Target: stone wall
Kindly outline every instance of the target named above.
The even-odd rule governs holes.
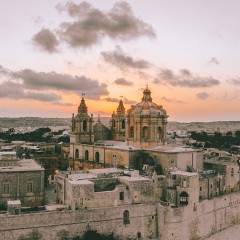
[[[178,208],[165,207],[158,204],[158,227],[159,239],[164,240],[175,240],[190,239],[188,240],[202,239],[226,228],[234,224],[240,224],[240,193],[233,193],[228,195],[227,195],[212,199],[213,200],[205,200],[199,203],[195,209],[191,206],[189,206]]]
[[[84,209],[73,211],[47,212],[35,214],[21,215],[10,216],[4,215],[0,215],[0,240],[10,239],[15,240],[21,235],[26,235],[34,229],[36,229],[43,235],[43,239],[58,240],[57,233],[63,230],[68,230],[71,236],[83,235],[88,229],[96,230],[100,233],[114,233],[115,236],[122,236],[122,239],[136,239],[137,233],[140,232],[143,239],[157,239],[156,208],[154,204],[143,205],[141,204],[135,204],[137,205],[132,205],[98,209]],[[125,210],[129,211],[130,223],[125,225],[123,222],[123,213]]]

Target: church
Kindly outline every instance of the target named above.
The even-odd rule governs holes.
[[[177,168],[186,171],[188,165],[196,170],[200,171],[202,166],[201,161],[202,158],[201,151],[176,145],[167,144],[167,122],[168,116],[166,111],[162,106],[157,104],[152,101],[151,92],[147,86],[143,92],[143,96],[140,102],[126,111],[121,99],[116,111],[111,116],[109,129],[100,122],[100,118],[94,126],[93,116],[88,114],[88,109],[84,98],[83,97],[78,108],[78,112],[76,116],[73,113],[72,120],[72,130],[70,134],[70,155],[72,159],[70,163],[72,170],[82,170],[88,168],[94,168],[117,167],[128,169],[145,170],[154,170],[161,174],[167,174],[170,168]]]

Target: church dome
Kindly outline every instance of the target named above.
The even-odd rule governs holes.
[[[151,92],[147,87],[143,92],[143,96],[142,101],[134,106],[132,105],[130,110],[128,110],[128,114],[133,115],[137,114],[138,115],[159,115],[166,116],[166,110],[160,105],[155,104],[157,103],[152,102],[151,93]]]

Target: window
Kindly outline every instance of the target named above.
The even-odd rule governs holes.
[[[114,129],[116,125],[115,120],[112,120],[112,126]]]
[[[10,183],[4,183],[3,188],[3,193],[6,194],[10,194]]]
[[[27,185],[27,191],[28,193],[32,193],[33,191],[33,183],[32,182],[28,182]]]
[[[87,149],[85,152],[85,160],[89,160],[89,153]]]
[[[126,209],[123,213],[123,224],[130,224],[129,213],[128,209],[127,211]]]
[[[134,138],[134,127],[132,125],[130,128],[130,138]]]
[[[99,162],[99,152],[96,152],[95,155],[95,161],[98,162]]]
[[[188,200],[189,196],[187,192],[186,194],[185,190],[184,192],[181,192],[179,196],[180,196],[180,204],[184,205],[188,205]]]
[[[200,191],[202,191],[202,187],[200,187]]]
[[[125,120],[122,120],[122,129],[125,129]]]
[[[162,134],[162,130],[161,127],[158,127],[157,130],[157,138],[160,139]]]
[[[120,192],[119,198],[121,198],[119,199],[123,201],[124,199],[124,192]]]
[[[115,166],[117,165],[117,158],[116,154],[113,154],[112,157],[112,165]]]
[[[75,151],[75,158],[77,158],[78,160],[79,156],[79,150],[77,148]]]
[[[231,168],[231,177],[234,177],[234,170],[235,169]]]
[[[141,232],[138,232],[137,235],[137,239],[141,239]]]
[[[149,132],[148,127],[144,126],[142,130],[143,138],[149,138]]]
[[[83,131],[87,131],[87,121],[85,120],[83,120]]]

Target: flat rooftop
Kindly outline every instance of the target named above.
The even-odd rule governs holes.
[[[39,165],[35,160],[31,159],[24,159],[22,160],[17,160],[17,165],[15,166],[4,166],[0,167],[0,172],[12,172],[29,171],[37,171],[44,170],[44,168]]]
[[[97,176],[92,174],[86,173],[70,173],[72,174],[68,174],[68,177],[69,181],[76,181],[76,182],[78,181],[90,179],[94,179],[98,177]]]
[[[208,159],[205,159],[204,161],[203,159],[203,163],[207,163],[219,165],[235,165],[238,163],[224,160]]]
[[[181,145],[183,146],[168,144],[170,145],[158,146],[151,148],[143,148],[142,149],[150,151],[159,152],[171,153],[192,152],[197,152],[202,151],[199,149],[195,149]],[[127,145],[127,143],[126,142],[107,140],[103,141],[100,141],[95,143],[96,148],[97,147],[101,147],[117,149],[126,150],[140,150],[141,148],[139,148]]]
[[[122,176],[118,177],[119,180],[123,180],[131,182],[142,181],[151,181],[151,179],[149,178],[144,177],[140,176],[135,177],[129,176]]]
[[[198,173],[192,172],[178,171],[174,171],[176,172],[171,172],[172,175],[178,175],[189,176],[189,177],[198,175]]]
[[[118,173],[123,172],[123,170],[115,168],[105,168],[101,169],[92,169],[87,171],[91,174],[105,174],[114,173]]]

